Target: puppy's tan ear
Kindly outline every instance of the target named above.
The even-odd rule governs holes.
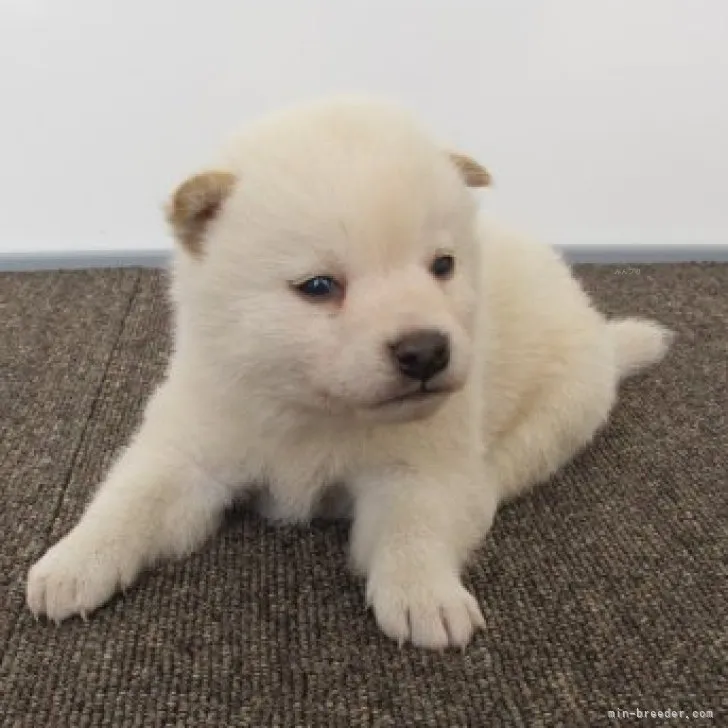
[[[232,173],[217,171],[210,171],[193,176],[181,184],[174,193],[166,208],[166,215],[176,237],[182,246],[193,255],[199,255],[202,251],[204,235],[209,222],[219,213],[222,205],[233,189],[236,179]]]
[[[491,177],[488,171],[478,163],[469,157],[455,152],[451,152],[450,157],[452,161],[458,169],[465,183],[469,187],[485,187],[490,185],[492,181]]]

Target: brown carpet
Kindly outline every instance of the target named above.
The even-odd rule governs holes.
[[[676,719],[609,718],[609,711],[714,710],[714,719],[691,718],[690,725],[728,725],[726,668],[728,383],[728,265],[683,264],[630,267],[581,266],[578,273],[608,313],[651,313],[679,331],[676,347],[663,365],[628,383],[611,424],[590,450],[551,482],[505,509],[466,577],[480,600],[488,625],[465,653],[432,654],[407,647],[401,650],[381,636],[363,606],[363,586],[345,567],[346,528],[340,524],[315,524],[310,528],[277,530],[244,513],[231,513],[223,532],[190,560],[160,566],[84,624],[75,620],[56,626],[34,621],[24,605],[24,578],[29,565],[73,524],[116,450],[128,437],[165,362],[168,340],[164,281],[157,271],[124,270],[0,275],[0,588],[0,725],[5,726],[526,726],[675,725]]]

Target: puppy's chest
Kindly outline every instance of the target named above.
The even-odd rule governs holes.
[[[260,447],[254,449],[258,463],[257,481],[263,484],[268,494],[268,515],[285,520],[305,520],[318,511],[332,492],[346,492],[356,485],[356,479],[392,471],[408,461],[409,451],[422,447],[422,427],[415,424],[409,427],[383,430],[362,428],[354,431],[332,427],[323,431],[314,429],[289,433],[287,437],[271,438],[260,442]],[[341,499],[337,496],[333,510],[339,513]]]
[[[288,439],[275,444],[269,443],[258,451],[263,457],[260,463],[261,478],[276,501],[289,506],[291,510],[303,513],[308,512],[327,487],[347,483],[362,466],[364,458],[362,443],[351,442],[348,438],[333,436],[310,438],[303,436]]]

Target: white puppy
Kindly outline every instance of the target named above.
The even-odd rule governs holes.
[[[343,482],[354,503],[351,562],[367,579],[366,596],[383,631],[393,639],[433,648],[466,644],[483,619],[476,600],[464,587],[459,576],[467,556],[487,534],[499,502],[548,477],[585,445],[608,417],[621,378],[663,357],[670,335],[658,324],[632,319],[609,322],[595,310],[565,264],[551,249],[496,230],[479,218],[470,187],[486,186],[488,173],[471,159],[443,151],[405,112],[389,104],[360,99],[340,99],[279,113],[247,128],[213,169],[187,180],[174,195],[167,211],[179,244],[174,265],[175,347],[166,378],[147,405],[143,424],[102,485],[79,524],[30,569],[27,588],[29,609],[57,620],[94,610],[157,558],[190,553],[212,532],[224,508],[253,484],[266,486],[277,518],[308,519],[330,485]]]

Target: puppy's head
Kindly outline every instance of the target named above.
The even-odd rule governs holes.
[[[488,172],[466,156],[446,152],[428,138],[405,112],[385,104],[363,101],[338,101],[283,113],[250,127],[229,149],[219,170],[200,174],[181,185],[169,203],[168,216],[179,243],[174,290],[178,311],[178,338],[221,379],[298,407],[327,412],[350,413],[377,420],[407,420],[428,415],[465,384],[469,371],[478,292],[479,260],[475,226],[475,204],[468,187],[488,185]]]

